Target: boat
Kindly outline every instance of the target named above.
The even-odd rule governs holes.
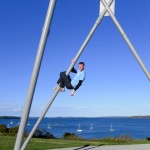
[[[77,132],[82,132],[82,129],[80,129],[80,122],[77,129]]]
[[[91,122],[90,130],[94,129],[93,128],[93,126]]]
[[[7,124],[7,128],[10,128],[10,124]]]
[[[12,119],[11,122],[8,124],[13,124],[13,123]]]
[[[51,129],[51,127],[49,123],[47,127],[49,129]]]
[[[111,132],[116,131],[112,128],[112,124],[111,123],[109,131]]]

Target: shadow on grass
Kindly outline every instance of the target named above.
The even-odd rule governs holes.
[[[104,145],[102,143],[101,145],[89,147],[91,145],[86,145],[78,148],[72,149],[75,150],[83,150],[81,149],[88,150],[93,149]]]

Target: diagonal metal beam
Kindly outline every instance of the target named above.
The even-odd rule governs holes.
[[[28,90],[27,96],[25,104],[22,115],[21,120],[21,121],[18,132],[15,145],[14,150],[20,150],[22,143],[24,135],[25,128],[27,123],[27,121],[29,114],[32,102],[35,89],[37,81],[40,68],[43,56],[46,43],[49,32],[49,28],[51,23],[52,18],[55,5],[56,1],[57,0],[50,0],[48,9],[47,14],[44,25],[43,30],[40,41],[37,53],[36,59],[34,65],[33,72],[32,70],[32,75],[30,83]]]
[[[106,7],[101,14],[97,19],[94,25],[86,38],[79,50],[75,57],[75,61],[72,63],[71,64],[67,70],[66,73],[66,75],[69,75],[70,72],[77,61],[84,50],[86,46],[90,40],[92,36],[96,30],[98,26],[102,20],[104,16],[107,11]],[[52,104],[56,97],[59,92],[60,88],[60,86],[58,86],[56,90],[53,94],[41,115],[38,119],[36,123],[30,133],[23,145],[22,144],[21,150],[24,150],[26,147],[28,143],[32,137],[38,126],[42,120]],[[110,0],[108,4],[108,6],[110,6],[114,0]]]
[[[140,57],[132,44],[127,36],[125,32],[114,15],[110,9],[108,4],[107,4],[105,0],[101,0],[101,1],[106,9],[107,9],[107,11],[111,17],[116,26],[123,37],[125,41],[129,47],[131,51],[135,57],[137,61],[141,67],[145,74],[149,80],[150,82],[150,73]]]

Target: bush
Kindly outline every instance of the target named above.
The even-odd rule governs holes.
[[[18,132],[19,126],[14,127],[8,129],[8,134],[11,135],[16,135]]]
[[[80,139],[78,136],[73,133],[67,132],[65,134],[64,132],[63,138],[66,139],[75,140],[76,139]]]
[[[146,140],[150,141],[150,137],[146,137]]]
[[[115,138],[113,138],[109,137],[111,138],[106,138],[102,139],[102,141],[110,143],[121,143],[132,142],[133,141],[132,137],[131,137],[127,135],[121,135],[122,136]]]
[[[0,125],[0,133],[6,133],[7,131],[7,127],[5,125],[1,124]]]
[[[37,129],[34,134],[33,137],[34,138],[43,138],[50,139],[54,139],[56,138],[52,135],[54,134],[51,134],[45,130],[41,130]]]
[[[19,126],[17,126],[10,128],[6,127],[6,125],[0,124],[0,135],[7,136],[5,135],[9,135],[13,136],[17,134],[18,132]],[[26,131],[25,130],[24,136],[27,136],[28,135]]]
[[[56,138],[52,135],[54,134],[51,134],[48,132],[46,132],[45,137],[47,139],[54,139]]]
[[[130,136],[127,135],[123,135],[118,138],[120,142],[129,142],[133,141],[133,138]]]

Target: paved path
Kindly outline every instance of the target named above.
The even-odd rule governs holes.
[[[57,149],[58,150],[150,150],[150,144],[139,144],[135,145],[118,145],[114,146],[116,145],[111,146],[113,145],[109,146],[94,146],[80,147],[69,148]]]

